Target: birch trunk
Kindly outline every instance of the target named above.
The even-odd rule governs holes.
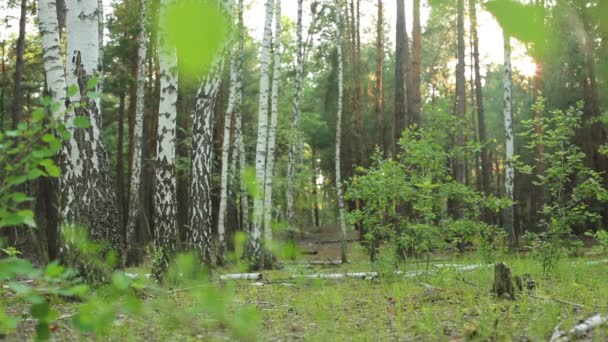
[[[272,227],[271,223],[272,203],[272,195],[273,177],[275,157],[276,132],[278,120],[279,93],[281,65],[280,45],[281,29],[281,0],[276,0],[275,11],[275,20],[274,47],[273,75],[271,101],[271,109],[270,124],[268,132],[268,143],[266,161],[264,192],[264,219],[263,223],[264,229],[264,242],[268,247],[272,242]]]
[[[57,109],[52,114],[55,119],[59,119],[65,112],[65,97],[67,94],[67,88],[64,68],[62,61],[58,22],[56,8],[56,2],[53,0],[38,0],[38,15],[39,27],[43,51],[43,58],[47,84],[47,89],[53,102],[57,104]]]
[[[514,177],[515,173],[513,164],[514,150],[513,119],[512,121],[512,80],[511,55],[510,36],[503,32],[504,42],[504,115],[505,140],[506,164],[505,169],[505,193],[513,202],[514,198]],[[514,237],[514,208],[513,205],[505,210],[504,217],[505,227],[509,235]]]
[[[229,183],[229,157],[231,141],[232,118],[236,109],[236,101],[238,89],[238,53],[238,47],[232,47],[230,54],[230,86],[227,110],[224,113],[224,123],[222,149],[220,191],[220,198],[218,218],[218,234],[219,242],[217,256],[217,260],[219,264],[223,263],[225,247],[225,220],[227,204]]]
[[[268,107],[269,87],[270,83],[269,76],[270,48],[272,37],[272,21],[274,0],[266,0],[265,7],[265,16],[264,33],[261,51],[260,71],[261,75],[260,80],[260,87],[258,119],[258,130],[256,148],[256,193],[254,199],[253,223],[250,238],[250,260],[251,266],[255,268],[263,266],[261,237],[263,229],[264,197],[264,186],[266,166],[266,160],[268,129]]]
[[[189,211],[189,224],[187,238],[188,247],[197,251],[202,261],[211,264],[212,246],[212,210],[211,185],[213,154],[213,133],[214,111],[218,94],[221,86],[221,77],[224,65],[224,54],[222,46],[213,62],[209,71],[202,80],[197,93],[195,108],[193,115],[193,124],[191,162],[191,199]],[[230,12],[231,1],[223,1],[222,6]]]
[[[164,19],[166,15],[167,7],[171,4],[172,0],[161,0],[159,17],[160,19],[158,35],[159,39],[158,54],[160,73],[160,93],[157,132],[157,138],[154,193],[154,226],[156,231],[155,238],[155,247],[157,252],[161,256],[160,265],[155,265],[161,271],[167,267],[168,257],[176,251],[176,226],[177,204],[176,173],[176,125],[178,86],[177,63],[177,50],[166,42],[166,33],[164,29]]]
[[[231,174],[237,175],[237,164],[238,162],[239,181],[237,189],[241,212],[242,224],[241,228],[245,231],[249,232],[249,210],[247,188],[244,179],[244,174],[246,166],[246,159],[242,134],[242,110],[243,88],[243,63],[244,59],[243,14],[243,0],[238,0],[237,11],[238,49],[236,59],[236,88],[234,120],[234,141],[232,155],[231,170]]]
[[[73,163],[80,163],[85,171],[84,176],[87,185],[85,193],[77,197],[80,204],[88,206],[88,219],[92,236],[111,240],[113,247],[119,247],[120,239],[117,205],[109,170],[109,160],[106,147],[102,137],[102,121],[99,98],[93,100],[86,95],[89,90],[100,92],[99,83],[93,89],[89,89],[88,80],[98,75],[99,63],[98,5],[94,0],[69,0],[66,7],[69,9],[66,18],[68,62],[66,77],[68,87],[75,86],[79,91],[69,99],[71,103],[80,103],[80,107],[75,110],[75,116],[86,116],[90,122],[90,129],[76,129],[75,137],[80,145],[80,157],[74,156]]]
[[[340,5],[336,4],[335,12],[336,18],[336,41],[338,61],[338,99],[336,120],[336,133],[335,156],[336,180],[336,188],[339,211],[339,218],[341,230],[341,259],[342,263],[347,263],[346,246],[346,237],[347,231],[344,214],[344,200],[342,188],[340,163],[341,145],[342,123],[343,97],[344,86],[343,82],[344,64],[342,48],[341,17],[341,13]]]
[[[133,157],[131,163],[131,167],[129,195],[129,206],[127,214],[126,236],[127,248],[128,254],[137,259],[139,253],[136,253],[136,229],[137,221],[140,216],[142,205],[140,188],[141,178],[141,170],[143,139],[143,124],[145,89],[145,82],[147,70],[147,63],[146,59],[147,51],[146,12],[147,0],[140,0],[139,4],[140,8],[138,47],[137,93],[136,100],[135,122],[133,131],[134,135],[133,146]]]
[[[302,88],[303,70],[304,54],[302,32],[302,20],[303,0],[298,0],[298,9],[296,29],[296,64],[295,69],[296,73],[295,80],[295,92],[292,107],[291,122],[292,139],[289,146],[287,182],[286,203],[286,217],[289,227],[293,229],[294,219],[294,200],[293,187],[296,170],[296,150],[299,145],[299,136],[297,133],[299,129],[300,108]]]

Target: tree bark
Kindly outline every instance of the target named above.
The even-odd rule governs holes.
[[[154,225],[155,229],[154,244],[158,258],[155,272],[161,272],[167,269],[169,259],[177,250],[176,242],[177,230],[176,218],[177,212],[176,171],[176,128],[178,85],[177,62],[177,52],[175,48],[167,43],[164,19],[167,7],[171,4],[171,0],[161,0],[159,18],[160,18],[158,38],[159,42],[160,89],[160,97],[158,114],[154,196]]]
[[[481,178],[482,191],[486,196],[490,195],[490,168],[491,168],[488,156],[485,121],[485,114],[483,100],[481,76],[480,69],[479,46],[479,42],[477,28],[476,0],[469,0],[470,11],[471,28],[473,40],[473,50],[475,81],[475,92],[477,117],[478,131],[478,136],[479,140],[482,145],[480,156],[481,156],[481,162],[480,166]],[[489,212],[484,214],[486,222],[489,222]],[[506,60],[506,51],[505,49],[505,62]]]
[[[19,34],[16,45],[16,57],[14,77],[13,102],[12,103],[12,129],[16,130],[21,119],[22,103],[22,83],[24,68],[25,33],[25,29],[27,12],[27,0],[21,0],[20,7]]]
[[[504,47],[504,108],[503,112],[504,118],[506,163],[505,166],[505,194],[514,202],[514,181],[515,173],[513,161],[514,155],[514,136],[513,127],[512,104],[512,81],[510,37],[503,31]],[[515,221],[514,214],[514,206],[512,205],[504,210],[504,218],[505,228],[510,237],[514,237],[515,232],[514,225]]]
[[[260,91],[258,107],[258,126],[256,150],[256,191],[254,199],[254,206],[252,228],[250,236],[250,264],[252,268],[263,268],[263,260],[262,256],[263,252],[262,242],[264,203],[264,185],[266,165],[266,158],[268,131],[268,113],[270,77],[269,65],[270,63],[270,48],[272,37],[272,29],[271,27],[273,15],[274,0],[266,0],[265,7],[265,21],[260,64]]]
[[[376,141],[377,145],[382,147],[386,157],[388,150],[387,142],[384,135],[384,127],[386,124],[384,118],[384,100],[383,77],[384,44],[383,39],[383,13],[384,13],[382,0],[378,0],[377,5],[378,10],[377,15],[376,42],[376,63],[375,86],[375,108],[376,130],[377,134]]]
[[[295,92],[292,107],[291,120],[290,125],[292,134],[289,146],[287,180],[286,203],[286,219],[290,228],[293,229],[294,221],[294,191],[293,186],[296,170],[296,150],[300,139],[297,133],[299,129],[300,107],[302,88],[303,73],[304,53],[302,34],[302,14],[303,0],[298,0],[298,9],[296,29],[296,64],[295,69],[296,73],[295,80]]]
[[[142,205],[141,189],[140,187],[141,181],[143,138],[143,125],[144,107],[147,65],[147,48],[146,15],[147,0],[140,0],[139,4],[140,8],[139,26],[138,49],[137,76],[136,82],[137,86],[135,117],[133,128],[133,142],[132,140],[133,152],[130,169],[129,196],[129,206],[127,211],[126,232],[127,251],[129,255],[129,261],[138,262],[142,256],[137,251],[137,245],[136,226],[141,215]]]
[[[344,63],[342,49],[341,16],[341,9],[339,4],[336,4],[335,10],[336,20],[336,44],[338,60],[338,97],[336,121],[335,166],[336,170],[336,188],[338,203],[340,227],[341,227],[341,259],[342,263],[347,263],[347,248],[346,241],[347,229],[344,214],[344,200],[342,188],[340,161],[342,125],[343,93],[344,84],[343,79],[343,68]]]
[[[465,48],[464,39],[464,0],[458,0],[457,4],[458,10],[458,31],[457,35],[458,43],[458,61],[456,69],[456,110],[455,115],[458,121],[458,126],[456,140],[456,144],[459,148],[464,149],[464,129],[463,125],[465,118],[466,108],[465,69],[465,56],[464,52]],[[454,178],[460,183],[465,184],[465,170],[464,155],[456,156]]]
[[[422,121],[421,114],[421,105],[422,101],[421,96],[421,41],[420,8],[420,0],[413,0],[413,28],[412,35],[413,45],[412,68],[412,113],[413,123],[420,126]]]
[[[273,177],[275,158],[276,132],[278,123],[279,105],[279,101],[281,62],[280,46],[281,30],[281,0],[276,0],[275,11],[275,29],[273,45],[274,51],[273,72],[271,102],[271,108],[270,123],[268,131],[268,141],[265,170],[264,193],[264,216],[263,220],[264,234],[264,242],[267,246],[271,246],[272,242],[272,197]]]
[[[397,0],[396,4],[397,8],[396,37],[395,68],[395,80],[394,113],[394,129],[393,134],[394,138],[393,149],[393,155],[396,155],[398,148],[401,135],[407,124],[406,119],[406,91],[405,93],[406,81],[405,77],[406,69],[406,61],[405,38],[406,32],[404,0]]]

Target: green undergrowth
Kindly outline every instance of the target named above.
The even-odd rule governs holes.
[[[608,263],[582,258],[563,258],[549,276],[543,276],[542,266],[529,256],[505,256],[501,258],[511,269],[514,276],[529,274],[536,285],[536,290],[518,292],[516,300],[497,299],[491,294],[494,272],[492,265],[485,264],[481,255],[471,254],[463,256],[430,260],[429,273],[411,276],[412,271],[426,271],[426,262],[410,260],[400,268],[402,275],[377,271],[382,277],[374,279],[325,279],[291,278],[293,274],[340,273],[355,271],[373,271],[375,266],[363,262],[326,268],[311,268],[300,265],[289,265],[280,270],[263,272],[263,285],[248,281],[221,282],[217,277],[223,271],[219,269],[211,282],[191,272],[177,276],[188,280],[167,281],[161,287],[148,280],[133,282],[129,296],[112,292],[112,286],[95,289],[96,300],[87,302],[91,320],[105,320],[104,312],[97,312],[96,308],[111,300],[118,309],[98,337],[109,340],[248,340],[255,341],[278,340],[409,340],[413,341],[486,340],[547,340],[557,325],[565,329],[596,313],[608,313]],[[52,302],[59,318],[51,325],[51,337],[63,340],[78,340],[94,336],[71,327],[69,316],[84,304],[56,297]],[[32,337],[35,322],[23,321],[14,336]],[[16,296],[10,297],[6,290],[3,294],[4,307],[19,311],[20,299]],[[602,341],[608,339],[608,329],[602,328],[593,334],[592,340]],[[471,270],[463,270],[453,265],[485,265]],[[144,278],[145,269],[135,269],[130,272],[140,272],[139,278]]]

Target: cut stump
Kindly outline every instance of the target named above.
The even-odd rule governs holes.
[[[493,292],[498,298],[502,298],[515,299],[514,288],[512,279],[511,275],[511,271],[504,263],[500,262],[495,264],[495,278],[493,288]]]

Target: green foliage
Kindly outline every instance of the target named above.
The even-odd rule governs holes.
[[[531,139],[527,147],[533,151],[538,144],[542,144],[545,149],[543,158],[544,172],[538,175],[534,185],[545,188],[548,193],[548,197],[540,212],[541,216],[540,224],[545,230],[538,234],[528,232],[527,237],[530,241],[534,253],[541,262],[545,273],[553,271],[560,258],[581,244],[572,240],[571,234],[572,228],[582,224],[598,222],[600,216],[589,203],[593,201],[606,202],[608,198],[608,193],[602,184],[601,174],[586,166],[584,162],[586,156],[579,147],[574,144],[573,139],[577,130],[583,126],[582,116],[583,102],[579,101],[576,105],[565,111],[561,110],[551,110],[545,118],[523,121],[527,131],[521,134]],[[545,100],[541,98],[533,107],[534,111],[545,112]],[[537,127],[541,127],[541,133],[537,132]]]
[[[604,230],[600,230],[596,232],[588,232],[585,234],[596,239],[602,252],[608,252],[608,231]]]
[[[230,19],[222,8],[223,4],[219,1],[211,0],[187,0],[185,1],[174,1],[168,6],[165,21],[168,43],[176,47],[180,55],[179,65],[185,76],[198,77],[205,74],[211,66],[219,50],[228,40],[230,28]]]
[[[486,225],[479,223],[479,217],[482,207],[497,211],[511,204],[507,200],[495,198],[491,196],[486,197],[451,178],[447,163],[450,157],[459,155],[464,152],[447,147],[448,133],[443,127],[441,114],[429,114],[427,126],[423,129],[406,129],[400,141],[401,149],[395,159],[384,159],[378,151],[374,154],[372,166],[368,169],[360,168],[357,176],[353,178],[346,194],[346,199],[360,199],[365,205],[349,214],[349,219],[353,224],[359,222],[366,228],[365,238],[372,243],[384,237],[388,237],[402,249],[416,254],[425,253],[444,246],[447,239],[461,249],[466,245],[472,243]],[[446,202],[451,199],[458,200],[461,204],[459,217],[445,211]]]
[[[53,159],[60,149],[63,137],[69,135],[63,125],[52,119],[46,120],[46,108],[38,108],[32,114],[31,120],[27,123],[23,122],[18,125],[16,130],[0,132],[0,229],[6,227],[24,225],[36,227],[33,210],[25,209],[23,204],[34,200],[22,191],[25,184],[41,177],[58,177],[60,172]],[[51,101],[47,99],[47,104]]]
[[[546,11],[544,7],[536,4],[526,4],[513,0],[492,0],[484,3],[485,8],[494,16],[504,31],[509,35],[532,47],[532,52],[538,56],[544,49],[546,38],[545,21]]]

